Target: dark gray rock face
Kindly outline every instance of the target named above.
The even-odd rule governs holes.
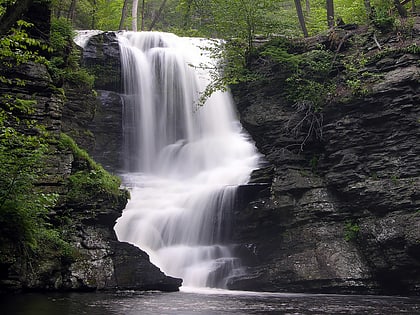
[[[165,276],[157,267],[150,263],[148,255],[138,248],[130,244],[117,241],[113,228],[115,221],[120,215],[126,204],[126,198],[123,194],[119,200],[113,202],[111,208],[109,203],[103,200],[88,202],[83,205],[76,206],[72,211],[74,216],[73,223],[73,228],[76,232],[71,235],[72,242],[77,248],[78,259],[70,263],[67,271],[61,281],[55,284],[59,289],[80,290],[143,290],[177,291],[183,280]],[[67,212],[70,209],[62,209]]]
[[[120,54],[118,41],[114,32],[105,32],[90,37],[83,50],[81,64],[92,74],[96,76],[94,86],[97,96],[83,88],[68,86],[66,90],[66,105],[63,110],[63,131],[70,135],[85,149],[93,156],[96,161],[109,171],[114,172],[122,169],[122,146],[123,140],[122,115],[123,105],[121,95],[121,75]]]
[[[273,169],[272,174],[257,174],[255,182],[270,182],[269,191],[254,192],[250,202],[235,212],[234,239],[238,245],[237,254],[243,258],[246,274],[232,278],[228,287],[232,289],[266,291],[284,291],[350,293],[420,294],[420,122],[420,70],[417,55],[398,49],[394,54],[367,64],[363,71],[382,74],[381,78],[372,84],[368,93],[362,97],[338,98],[323,108],[322,139],[309,138],[301,152],[300,145],[307,135],[307,129],[303,128],[298,135],[292,135],[285,126],[296,116],[293,106],[286,99],[283,90],[286,74],[272,71],[271,65],[253,64],[262,73],[267,66],[266,80],[232,87],[242,122]]]
[[[119,92],[122,90],[121,70],[119,45],[115,32],[105,32],[91,37],[82,52],[82,66],[86,68],[95,75],[95,89],[104,90]]]

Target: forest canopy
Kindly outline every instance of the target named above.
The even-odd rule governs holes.
[[[366,0],[362,1],[342,0],[304,0],[229,0],[122,0],[52,0],[53,16],[70,18],[75,29],[90,29],[113,30],[123,29],[132,30],[134,26],[138,30],[152,30],[219,38],[238,37],[246,37],[252,34],[264,35],[271,34],[278,34],[292,36],[302,36],[302,27],[299,22],[297,6],[301,8],[304,21],[308,35],[314,35],[329,28],[331,24],[331,19],[346,23],[366,24],[369,18],[383,19],[397,15],[407,15],[407,12],[414,12],[420,0]],[[8,2],[13,0],[1,0]]]

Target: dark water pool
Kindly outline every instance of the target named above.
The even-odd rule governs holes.
[[[163,314],[174,315],[205,314],[288,314],[292,315],[307,314],[367,314],[371,315],[420,314],[420,298],[414,297],[355,296],[333,295],[285,294],[214,291],[204,290],[200,292],[180,292],[172,293],[150,292],[85,293],[49,294],[27,294],[3,297],[0,298],[1,307],[0,313],[6,315],[64,315],[68,314],[111,315],[132,315]]]

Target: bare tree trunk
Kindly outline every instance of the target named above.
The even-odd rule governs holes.
[[[407,11],[404,7],[400,2],[400,0],[394,0],[394,3],[400,16],[403,18],[406,18],[408,15]]]
[[[327,17],[328,27],[332,28],[333,26],[334,28],[334,7],[333,0],[328,0],[326,1],[327,11]]]
[[[129,0],[124,0],[123,7],[121,13],[121,17],[119,25],[119,30],[123,30],[124,28],[125,21],[127,17],[128,13]]]
[[[138,4],[138,0],[133,0],[132,11],[132,31],[134,31],[136,32],[138,28],[137,27],[137,18]]]
[[[153,31],[152,30],[156,23],[159,19],[165,5],[167,1],[168,0],[163,0],[163,1],[160,7],[158,12],[155,16],[149,29],[149,31]]]
[[[306,2],[306,11],[307,15],[310,15],[310,5],[309,0],[304,1]]]
[[[300,0],[294,0],[298,17],[299,21],[304,37],[308,37],[308,33],[305,22],[302,8]]]
[[[141,18],[141,31],[144,31],[144,24],[145,8],[145,0],[142,0]]]

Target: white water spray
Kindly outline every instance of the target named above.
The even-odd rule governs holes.
[[[201,93],[210,81],[210,74],[203,70],[197,71],[196,67],[212,61],[197,46],[197,39],[180,38],[172,34],[152,32],[126,32],[119,35],[124,85],[124,155],[126,172],[123,176],[123,182],[130,189],[131,199],[115,227],[119,240],[129,242],[146,251],[150,256],[151,261],[169,275],[182,278],[184,286],[197,287],[224,287],[227,278],[239,269],[238,260],[232,256],[228,242],[229,215],[233,206],[236,187],[248,181],[251,171],[257,167],[259,156],[254,146],[243,132],[234,112],[232,101],[229,93],[215,92],[201,108],[196,106]],[[201,45],[205,45],[205,41],[201,39]]]

